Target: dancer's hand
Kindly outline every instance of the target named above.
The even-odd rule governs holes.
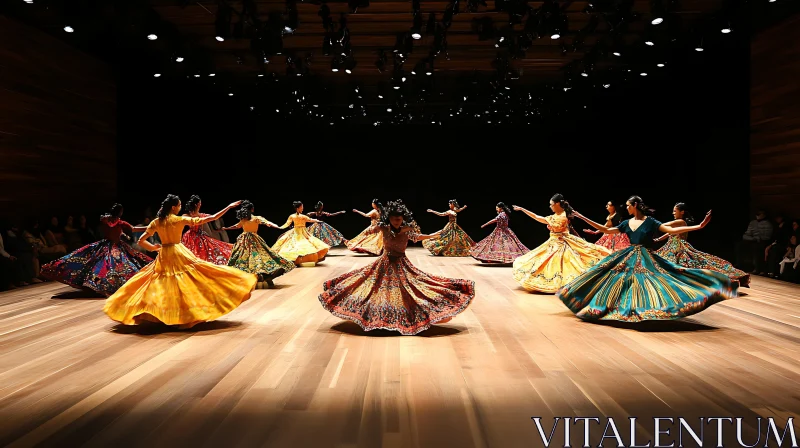
[[[599,231],[590,229],[582,229],[582,231],[588,234],[593,234],[595,235],[600,233]]]
[[[711,215],[712,211],[710,210],[709,210],[706,215],[702,222],[700,223],[700,227],[701,229],[705,227],[709,223],[711,219]]]
[[[515,211],[522,211],[523,209],[523,208],[516,205],[512,205],[512,209]]]
[[[584,220],[586,220],[585,219],[582,214],[575,210],[573,210],[573,217],[578,218]]]
[[[426,211],[431,213],[435,212],[431,209],[427,209]]]
[[[242,202],[242,200],[240,200],[232,203],[227,207],[229,208],[233,208],[239,206]]]
[[[155,252],[159,252],[162,248],[163,247],[159,244],[154,244],[153,247]]]
[[[665,234],[658,237],[653,240],[654,242],[658,242],[662,241],[669,236],[667,235],[669,234]]]

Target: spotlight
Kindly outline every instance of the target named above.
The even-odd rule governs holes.
[[[211,73],[207,76],[212,77],[216,76],[215,75],[214,73]]]
[[[551,37],[552,40],[556,40],[560,38],[562,36],[557,32],[556,32],[552,34]]]
[[[705,50],[701,47],[703,46],[699,46],[694,49],[698,52],[702,52]]]
[[[392,108],[387,108],[387,112],[392,112]]]
[[[69,33],[73,33],[74,31],[74,29],[70,26],[65,26],[64,29],[65,32]]]
[[[147,39],[152,41],[157,40],[158,36],[154,34],[150,34],[146,37],[149,38]]]
[[[640,75],[644,77],[645,76],[647,76],[647,73],[646,72],[642,72]]]
[[[228,95],[229,97],[235,95],[233,93],[229,93]]]
[[[661,17],[655,17],[651,22],[652,25],[658,25],[662,23],[663,23],[664,19]]]
[[[613,55],[619,57],[621,56],[621,53],[617,52],[613,52]]]
[[[656,65],[659,67],[664,67],[665,65],[666,64],[660,63]]]
[[[581,75],[583,77],[588,77],[588,74],[586,72],[582,72]]]
[[[182,57],[176,57],[175,61],[179,63],[184,61],[184,58]]]
[[[603,84],[604,89],[605,88],[609,88],[610,86],[610,84]]]
[[[217,36],[215,37],[218,42],[223,42],[225,39],[224,38],[220,36]]]
[[[199,78],[201,76],[199,74],[195,74],[194,76],[195,78]]]
[[[155,73],[154,76],[155,77],[157,78],[161,76],[161,74],[159,73]]]
[[[33,0],[23,0],[26,2],[24,3],[33,4]]]
[[[413,24],[410,31],[411,33],[411,37],[415,40],[421,39],[422,35],[421,36],[422,20],[420,12],[414,14]]]
[[[720,31],[724,34],[728,34],[732,31],[730,27],[725,27],[727,28],[724,28]]]
[[[649,40],[644,42],[646,43],[645,44],[649,46],[654,46],[654,42]]]

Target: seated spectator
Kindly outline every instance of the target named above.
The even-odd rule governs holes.
[[[87,219],[85,215],[80,215],[79,220],[78,229],[82,243],[85,245],[90,244],[97,241],[96,235],[92,229],[88,226]]]
[[[774,241],[766,248],[764,254],[766,265],[766,273],[771,277],[778,277],[779,263],[789,242],[791,235],[797,233],[797,221],[788,222],[780,214],[774,218],[776,223],[775,230]]]
[[[54,234],[50,230],[43,232],[39,226],[38,221],[33,221],[29,226],[29,228],[24,231],[23,235],[26,241],[33,246],[36,255],[41,265],[55,260],[67,254],[67,250],[66,246],[62,244],[58,244]],[[37,267],[37,278],[38,276],[38,265]]]
[[[68,252],[71,252],[83,246],[84,244],[81,239],[80,235],[79,230],[75,225],[73,216],[68,216],[63,230],[64,232],[64,242],[67,247]]]
[[[762,210],[758,210],[755,219],[750,222],[737,247],[737,265],[740,269],[747,270],[755,274],[763,275],[766,268],[766,262],[764,259],[764,253],[768,244],[772,243],[773,228],[771,222],[766,219],[766,213]]]
[[[797,236],[792,235],[790,239],[790,247],[788,247],[783,259],[780,263],[780,275],[781,279],[789,281],[798,281],[798,261],[800,261],[800,245],[797,244]]]
[[[21,267],[18,259],[5,250],[4,239],[3,241],[2,232],[0,232],[0,292],[9,289],[13,289],[19,286],[26,286],[29,284],[23,281],[22,278]]]
[[[12,223],[11,227],[4,235],[4,242],[5,250],[11,255],[15,257],[19,267],[20,283],[40,283],[41,281],[37,278],[39,273],[39,262],[34,249],[32,245],[27,242],[23,236],[23,232],[19,223]]]
[[[49,245],[65,245],[64,231],[64,227],[60,225],[59,221],[57,217],[51,217],[49,225],[46,226],[43,233],[48,242]]]

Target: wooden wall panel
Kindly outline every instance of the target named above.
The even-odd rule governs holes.
[[[800,14],[754,37],[751,48],[751,206],[764,207],[769,211],[786,213],[795,218],[800,218],[800,82],[800,43]]]
[[[116,148],[116,89],[113,75],[109,67],[52,36],[0,15],[0,214],[1,218],[57,215],[107,207],[116,195],[117,173]]]

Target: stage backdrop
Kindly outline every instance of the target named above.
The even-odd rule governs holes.
[[[796,44],[800,36],[800,15],[795,15],[781,24],[759,34],[752,41],[751,52],[751,207],[756,208],[763,207],[769,212],[786,214],[791,218],[800,218],[800,101],[800,85],[796,82],[800,77],[800,45]]]
[[[116,196],[117,177],[115,137],[116,131],[116,92],[114,76],[106,66],[63,42],[35,29],[0,16],[0,186],[0,218],[25,218],[31,216],[42,216],[75,214],[107,206]]]

